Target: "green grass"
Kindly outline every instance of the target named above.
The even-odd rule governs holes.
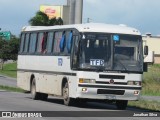
[[[156,101],[151,101],[142,100],[138,101],[130,101],[128,102],[128,106],[135,107],[142,109],[151,110],[156,111],[160,111],[160,102]]]
[[[15,78],[17,77],[17,63],[16,62],[14,63],[4,64],[3,70],[0,70],[0,74],[3,75]]]
[[[25,92],[25,90],[15,87],[12,87],[0,85],[0,90],[3,90],[15,92]]]
[[[153,65],[149,66],[148,72],[144,73],[142,85],[142,95],[158,96],[160,96],[160,64],[155,64],[152,66]]]
[[[153,96],[160,96],[160,83],[153,83],[155,82],[151,83],[146,83],[148,82],[144,83],[143,82],[142,91],[142,95]]]

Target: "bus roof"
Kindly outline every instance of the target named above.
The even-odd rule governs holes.
[[[48,26],[26,26],[22,28],[22,32],[25,31],[33,31],[48,30],[61,29],[74,28],[78,30],[80,32],[99,32],[112,33],[127,34],[137,35],[141,35],[141,34],[137,29],[125,26],[126,25],[114,25],[110,24],[98,23],[87,23],[85,24],[78,24],[68,25],[64,25]]]

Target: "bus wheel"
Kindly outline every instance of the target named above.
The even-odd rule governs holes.
[[[117,100],[116,103],[117,109],[121,110],[125,110],[127,106],[128,102],[128,100]]]
[[[36,100],[40,99],[40,93],[36,92],[36,85],[35,78],[33,78],[31,85],[31,95],[32,99]]]
[[[73,105],[74,99],[69,97],[69,86],[67,82],[66,82],[64,86],[63,87],[63,96],[64,104],[68,106],[69,106]]]

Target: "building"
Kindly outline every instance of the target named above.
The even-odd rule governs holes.
[[[160,36],[152,36],[151,33],[147,33],[145,36],[144,34],[142,38],[143,40],[143,44],[148,46],[149,50],[149,55],[153,53],[154,63],[159,64],[160,64],[160,45],[159,47],[160,43]]]

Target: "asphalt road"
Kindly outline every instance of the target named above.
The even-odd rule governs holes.
[[[11,86],[12,87],[16,87],[17,86],[17,82],[15,78],[5,77],[7,76],[0,75],[0,85]]]
[[[49,118],[44,118],[46,117],[38,118],[34,118],[35,119],[39,120],[43,119],[43,120],[47,119],[68,120],[73,120],[77,119],[82,120],[82,119],[93,120],[106,120],[106,118],[104,117],[96,117],[96,112],[98,116],[100,114],[97,112],[104,112],[112,114],[111,116],[120,116],[127,116],[127,114],[131,114],[131,115],[135,113],[153,113],[150,111],[142,110],[129,107],[124,111],[117,111],[115,105],[108,104],[102,103],[89,102],[82,106],[67,106],[63,105],[63,101],[62,99],[50,96],[48,100],[47,101],[33,100],[31,99],[30,94],[21,93],[9,92],[1,90],[0,91],[0,111],[35,111],[33,112],[48,111],[48,112],[52,111],[52,112],[52,116],[56,116],[57,115],[59,117]],[[122,117],[110,117],[110,119],[119,120],[126,120],[130,119],[131,120],[150,120],[150,118],[148,117],[139,117],[141,118],[133,117],[128,117],[130,118]],[[83,111],[82,113],[80,112],[76,114],[81,116],[83,117],[74,117],[76,111]],[[83,114],[86,112],[86,114],[90,113],[90,117],[88,117]],[[154,118],[151,119],[155,120],[158,120],[158,117]],[[53,111],[59,111],[58,113],[54,112]],[[28,120],[29,118],[23,118]],[[95,117],[91,117],[92,115]],[[70,115],[70,117],[67,116]],[[31,118],[29,119],[34,119],[32,118]],[[67,113],[65,112],[68,111]],[[13,118],[16,119],[18,118]]]
[[[17,87],[17,82],[15,78],[5,77],[7,76],[0,75],[0,85],[10,86],[13,87]],[[160,96],[141,96],[141,99],[153,101],[160,101]]]

